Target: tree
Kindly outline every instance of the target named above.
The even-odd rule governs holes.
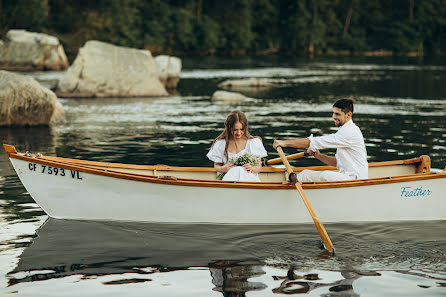
[[[255,51],[277,52],[280,46],[279,13],[279,8],[270,0],[257,0],[252,3],[251,11],[252,17],[252,25],[251,29],[254,35],[251,47]]]
[[[221,48],[227,42],[223,35],[218,24],[211,18],[205,15],[197,19],[196,27],[195,31],[197,44],[196,45],[197,50],[201,53],[209,53],[214,54],[217,48]]]
[[[0,24],[2,39],[4,38],[7,32],[11,29],[25,29],[31,31],[41,31],[45,27],[49,8],[46,0],[3,0],[0,4],[1,11],[0,12]]]
[[[350,0],[230,0],[226,1],[214,0],[99,0],[95,1],[85,0],[70,1],[66,0],[0,0],[0,31],[3,38],[9,29],[15,28],[47,32],[58,37],[69,55],[74,54],[87,40],[96,39],[120,45],[139,48],[147,48],[156,53],[224,53],[290,52],[325,53],[342,50],[356,51],[377,50],[383,49],[399,53],[417,52],[440,53],[446,51],[446,0],[380,0],[372,1]]]
[[[254,39],[254,35],[252,31],[252,16],[251,14],[252,0],[244,0],[240,1],[236,0],[229,0],[224,2],[216,0],[212,1],[206,1],[203,5],[203,10],[218,24],[223,35],[225,42],[220,49],[223,52],[234,53],[251,49],[252,42]]]

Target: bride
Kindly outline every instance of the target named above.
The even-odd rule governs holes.
[[[267,153],[263,145],[260,137],[255,137],[251,136],[248,130],[248,122],[247,118],[243,112],[237,110],[230,113],[226,119],[224,131],[215,139],[210,150],[207,155],[210,160],[214,162],[214,167],[218,173],[224,173],[223,181],[251,181],[260,182],[258,175],[262,166],[260,161],[262,157],[266,157]],[[246,156],[246,153],[251,154],[255,159],[254,163],[237,166],[233,164],[239,157]]]

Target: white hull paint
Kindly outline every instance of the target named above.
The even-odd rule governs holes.
[[[64,219],[133,221],[171,223],[261,224],[281,224],[312,223],[312,219],[295,188],[245,188],[210,186],[189,186],[174,184],[158,183],[94,174],[83,171],[82,166],[77,170],[64,169],[62,174],[62,164],[57,175],[42,171],[42,164],[15,158],[10,158],[18,176],[29,193],[39,205],[50,217]],[[319,219],[325,223],[356,221],[440,220],[446,220],[446,175],[441,178],[424,179],[399,182],[370,184],[366,185],[328,188],[313,188],[305,189],[308,198]]]

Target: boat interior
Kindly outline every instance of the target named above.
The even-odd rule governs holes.
[[[142,175],[174,178],[206,180],[216,180],[217,173],[214,168],[196,167],[176,167],[165,165],[136,165],[87,161],[46,156],[43,156],[43,158],[55,161],[81,165],[109,171],[114,171]],[[424,155],[417,158],[402,160],[369,163],[369,178],[379,178],[397,176],[401,176],[431,172],[430,161],[429,156]],[[277,182],[282,183],[287,181],[288,175],[284,166],[280,164],[276,166],[264,166],[258,176],[262,182],[275,183]],[[336,171],[336,167],[326,166],[314,166],[310,167],[293,167],[293,170],[298,173],[305,169],[318,170],[331,170]]]

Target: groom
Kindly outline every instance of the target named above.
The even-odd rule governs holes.
[[[337,167],[338,172],[326,170],[326,171],[303,170],[297,177],[299,181],[304,182],[349,180],[364,179],[368,179],[368,172],[367,153],[362,133],[360,129],[352,120],[354,99],[340,99],[333,104],[333,113],[332,117],[336,126],[340,127],[336,133],[317,137],[311,135],[307,138],[303,138],[288,140],[275,140],[273,144],[273,148],[282,147],[307,148],[307,153],[328,165]],[[335,157],[333,157],[320,153],[319,150],[329,148],[337,148]]]

